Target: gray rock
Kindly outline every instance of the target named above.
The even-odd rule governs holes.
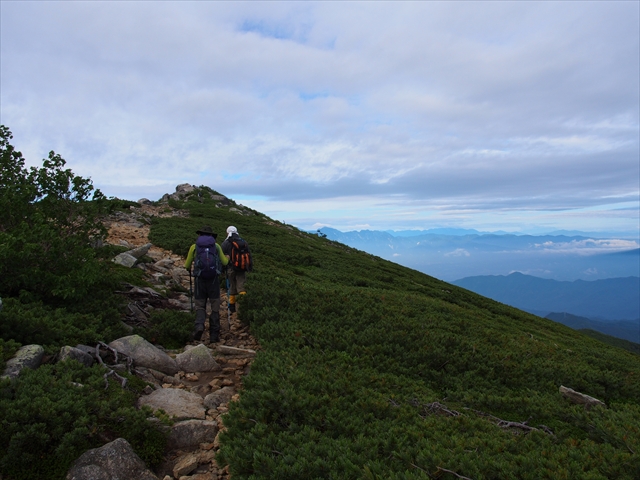
[[[220,368],[213,356],[210,349],[201,344],[178,355],[177,355],[175,360],[179,369],[186,372],[207,372]]]
[[[168,268],[173,266],[175,262],[171,259],[170,258],[166,258],[155,262],[155,266],[162,268]]]
[[[154,369],[148,369],[148,370],[158,381],[162,381],[166,374],[165,374]]]
[[[114,263],[130,268],[134,266],[137,260],[137,258],[131,255],[127,252],[126,252],[118,254],[114,259],[113,258]]]
[[[156,476],[147,468],[142,460],[136,455],[131,446],[125,439],[119,438],[99,448],[89,450],[77,459],[67,474],[66,480],[158,480]]]
[[[175,478],[180,478],[187,475],[195,470],[198,466],[198,456],[192,453],[188,453],[178,459],[173,469],[173,473]]]
[[[140,378],[146,382],[151,384],[155,386],[159,386],[159,382],[151,372],[149,368],[139,367],[134,370],[134,373]]]
[[[138,407],[146,405],[150,407],[155,411],[161,409],[176,420],[198,419],[205,420],[205,410],[202,397],[196,394],[182,390],[173,388],[164,388],[155,391],[147,396],[140,397],[138,400]]]
[[[235,393],[235,389],[232,387],[224,387],[206,396],[204,400],[204,406],[209,409],[214,409],[224,403],[228,403]]]
[[[122,321],[121,320],[120,325],[129,333],[133,333],[134,329],[134,327]]]
[[[96,359],[97,352],[96,351],[96,347],[89,346],[80,344],[79,344],[75,346],[75,348],[91,356],[92,356],[92,358]]]
[[[172,449],[187,449],[191,447],[196,447],[202,443],[211,443],[214,441],[218,431],[217,423],[213,421],[201,420],[185,420],[187,421],[178,422],[173,425],[168,439],[168,446]]]
[[[137,259],[141,258],[147,254],[152,245],[151,243],[147,243],[147,244],[141,246],[127,252],[124,252],[134,257]]]
[[[564,386],[560,386],[559,391],[563,396],[569,399],[573,403],[586,405],[584,407],[589,408],[595,406],[601,406],[606,408],[606,404],[600,400],[585,394],[576,391],[570,388]]]
[[[22,370],[25,368],[36,369],[40,366],[44,353],[43,347],[39,345],[27,345],[20,348],[13,357],[6,362],[6,367],[1,378],[17,378]]]
[[[125,354],[133,359],[136,365],[157,370],[166,374],[172,375],[178,372],[178,368],[174,359],[138,335],[132,335],[112,341],[109,346],[119,352]]]
[[[185,194],[189,193],[195,190],[195,187],[187,183],[183,183],[185,184],[180,184],[176,186],[176,193]]]
[[[75,360],[88,367],[92,366],[94,362],[93,356],[89,353],[77,348],[69,346],[63,346],[58,355],[58,361],[60,362],[65,361],[71,359]]]
[[[149,199],[145,198],[142,198],[138,200],[137,203],[141,205],[152,205],[152,203]]]
[[[181,384],[182,383],[179,379],[174,377],[175,376],[164,376],[161,381],[162,381],[163,384],[169,384],[177,386]]]
[[[1,311],[3,307],[2,300],[0,297],[0,311]]]

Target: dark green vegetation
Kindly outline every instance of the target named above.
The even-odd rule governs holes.
[[[193,316],[188,313],[168,310],[154,310],[151,315],[149,328],[141,328],[134,331],[152,343],[159,344],[168,349],[179,349],[184,347],[186,343],[191,340],[191,334],[193,326]]]
[[[91,181],[74,175],[61,157],[52,152],[40,168],[26,168],[22,155],[10,144],[11,134],[5,126],[0,126],[0,296],[3,300],[3,308],[0,312],[0,371],[21,345],[41,344],[48,354],[55,354],[62,345],[95,344],[99,341],[107,342],[126,334],[119,309],[121,300],[115,294],[123,281],[141,283],[140,270],[120,268],[110,261],[118,248],[108,247],[97,248],[105,232],[99,218],[114,209],[127,207],[127,202],[107,199],[93,187]],[[105,388],[104,369],[98,366],[87,370],[73,360],[62,364],[45,365],[34,371],[24,371],[16,381],[0,380],[0,476],[5,479],[63,478],[71,462],[86,450],[120,437],[126,438],[141,457],[151,464],[161,460],[166,438],[144,420],[149,414],[135,409],[135,401],[144,385],[132,377],[124,390],[117,381]],[[167,329],[156,325],[160,333]]]
[[[580,329],[579,331],[593,338],[605,343],[627,350],[636,354],[640,355],[640,344],[633,342],[628,341],[623,339],[601,333],[601,332],[589,329]]]
[[[242,216],[196,192],[186,202],[174,206],[188,209],[192,218],[156,219],[152,225],[151,242],[184,255],[202,224],[211,224],[221,240],[228,225],[235,225],[252,247],[256,266],[247,283],[248,294],[241,298],[240,314],[264,348],[252,366],[239,402],[231,406],[219,461],[228,461],[234,478],[271,479],[329,478],[408,479],[418,478],[527,479],[640,479],[640,357],[595,340],[559,324],[523,312],[417,272],[254,214]],[[607,408],[586,409],[570,403],[557,392],[561,384],[606,402]]]
[[[145,384],[135,377],[124,373],[129,379],[128,387],[123,390],[118,382],[111,382],[105,391],[104,369],[99,364],[89,369],[74,361],[67,361],[53,365],[45,365],[34,371],[26,370],[15,384],[9,385],[7,381],[0,386],[0,417],[2,421],[2,437],[0,441],[0,461],[4,478],[14,479],[48,479],[63,478],[74,460],[87,449],[94,448],[119,437],[126,438],[140,456],[149,464],[155,464],[162,460],[166,439],[160,431],[150,427],[147,419],[150,415],[150,410],[138,410],[133,407]]]

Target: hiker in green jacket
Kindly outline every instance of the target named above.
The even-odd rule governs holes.
[[[185,264],[185,268],[190,271],[193,262],[194,266],[195,290],[194,294],[196,311],[195,326],[193,337],[198,342],[203,336],[206,314],[207,299],[210,303],[211,311],[209,319],[209,326],[210,342],[214,343],[220,341],[220,291],[219,276],[222,267],[228,264],[229,258],[223,254],[221,247],[216,242],[217,234],[213,232],[211,226],[205,226],[196,232],[199,236],[190,249]]]

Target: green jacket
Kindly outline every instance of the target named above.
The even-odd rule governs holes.
[[[185,263],[185,268],[190,271],[193,260],[194,261],[196,246],[194,243],[190,248]],[[225,266],[229,263],[229,257],[223,254],[221,247],[216,242],[216,249],[222,265]]]

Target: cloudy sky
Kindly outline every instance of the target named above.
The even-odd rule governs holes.
[[[558,229],[638,231],[640,206],[639,127],[640,3],[635,1],[499,2],[193,2],[1,1],[1,120],[14,134],[13,142],[31,164],[38,164],[53,148],[76,174],[90,177],[106,195],[135,200],[144,197],[155,200],[181,183],[206,185],[270,216],[306,229],[327,225],[340,229],[422,229],[447,226],[528,232]]]

